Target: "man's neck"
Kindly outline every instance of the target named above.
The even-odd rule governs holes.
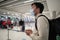
[[[36,16],[40,13],[36,13],[36,15],[34,16]]]
[[[42,15],[39,13],[37,14],[36,15],[35,17],[37,18],[39,15]]]
[[[36,16],[40,14],[42,13],[36,13],[35,17]]]

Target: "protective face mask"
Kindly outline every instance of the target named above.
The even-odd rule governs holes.
[[[32,8],[30,11],[30,12],[32,16],[34,16],[34,12]]]

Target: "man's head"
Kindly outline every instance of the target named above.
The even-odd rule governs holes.
[[[31,6],[36,16],[38,13],[42,13],[44,9],[44,5],[42,3],[38,2],[35,2],[31,4]]]

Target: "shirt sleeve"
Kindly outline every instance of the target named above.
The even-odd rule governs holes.
[[[34,40],[48,40],[49,29],[49,25],[48,20],[44,17],[39,17],[37,20],[37,24],[38,32],[39,36],[34,34],[31,35],[31,38]]]

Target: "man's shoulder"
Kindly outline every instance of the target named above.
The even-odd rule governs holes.
[[[38,16],[37,19],[45,19],[45,17],[43,16]]]
[[[41,16],[36,19],[38,20],[43,20],[48,21],[48,20],[45,16]]]

